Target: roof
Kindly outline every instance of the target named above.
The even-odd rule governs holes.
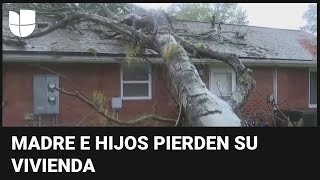
[[[221,24],[221,30],[213,29],[210,22],[188,21],[176,21],[172,23],[177,34],[192,42],[200,42],[210,46],[214,49],[222,51],[235,53],[242,58],[267,59],[304,60],[316,60],[317,48],[317,43],[316,36],[308,33],[297,30],[292,30],[268,28],[249,26],[225,24]],[[58,29],[41,37],[34,38],[26,40],[26,45],[23,47],[8,43],[3,43],[3,51],[8,52],[59,52],[88,52],[91,47],[99,53],[117,55],[121,55],[125,54],[125,43],[114,39],[107,39],[88,29],[95,29],[97,26],[92,23],[86,22],[82,22],[79,27],[84,34],[78,32],[65,29]],[[8,17],[3,15],[3,37],[11,37],[15,36],[10,31],[8,25]],[[44,22],[43,17],[37,16],[37,22]],[[148,50],[146,54],[155,54],[155,52]],[[35,31],[40,31],[37,27]],[[45,21],[53,21],[46,19]],[[214,27],[218,27],[217,23]],[[103,30],[108,31],[108,29]]]

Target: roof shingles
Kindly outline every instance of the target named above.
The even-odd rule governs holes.
[[[196,42],[199,37],[209,37],[199,40],[204,44],[208,45],[217,50],[234,53],[243,58],[260,58],[306,60],[316,60],[317,44],[315,36],[298,30],[288,30],[278,29],[247,26],[241,26],[225,24],[221,24],[221,31],[217,31],[213,32],[212,36],[208,36],[213,29],[210,22],[201,22],[177,21],[173,23],[174,28],[178,34],[186,38],[192,42]],[[67,52],[88,52],[88,49],[93,48],[99,53],[118,54],[124,54],[124,44],[116,40],[102,38],[94,32],[87,30],[86,26],[94,26],[91,24],[82,23],[80,26],[84,34],[64,29],[59,29],[41,37],[26,40],[27,44],[24,48],[18,47],[11,44],[3,43],[3,51],[44,51]],[[3,36],[11,37],[14,35],[9,31],[8,22],[8,18],[3,16]],[[240,34],[245,35],[244,38],[235,38],[237,32]]]

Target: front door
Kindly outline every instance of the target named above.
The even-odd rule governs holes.
[[[217,96],[225,100],[227,100],[231,96],[234,91],[236,87],[236,78],[235,73],[233,69],[227,66],[219,65],[212,65],[210,68],[210,91]]]

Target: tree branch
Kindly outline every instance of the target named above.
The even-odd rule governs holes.
[[[220,85],[217,81],[216,86],[217,84],[217,89],[219,92],[221,99],[224,99],[222,100],[227,101],[224,97],[220,88]]]
[[[106,16],[106,17],[110,17],[110,18],[115,20],[119,22],[120,20],[120,18],[114,13],[106,7],[104,3],[99,3],[98,5],[103,11]]]
[[[64,75],[50,69],[46,67],[39,65],[38,66],[40,69],[45,70],[52,73],[57,75],[63,78],[69,82],[71,86],[77,90],[81,95],[88,99],[90,99],[89,96],[82,92],[80,88],[74,84],[74,83],[71,79]]]
[[[134,27],[129,26],[126,24],[122,24],[114,20],[104,17],[94,14],[84,13],[86,14],[81,14],[83,17],[84,18],[88,20],[102,25],[103,26],[107,27],[124,34],[129,36],[144,44],[149,47],[154,48],[152,40],[149,37],[133,28]]]
[[[182,102],[181,105],[179,107],[179,112],[178,117],[176,121],[175,127],[177,127],[180,121],[182,113]]]
[[[97,112],[94,110],[93,111],[82,118],[76,126],[76,127],[80,126],[83,121],[88,117],[94,114],[95,113]]]
[[[70,23],[75,20],[79,19],[85,15],[83,14],[77,14],[69,13],[69,15],[62,20],[57,23],[54,24],[39,32],[35,32],[31,34],[31,35],[24,38],[24,39],[28,39],[32,38],[39,37],[52,32],[57,29],[62,27]]]
[[[73,93],[57,87],[55,89],[69,96],[75,97],[91,107],[92,108],[98,113],[104,117],[108,120],[114,123],[122,125],[131,125],[150,119],[158,121],[174,123],[176,120],[170,118],[166,118],[154,115],[149,115],[143,116],[137,119],[128,121],[122,121],[114,118],[108,115],[104,110],[100,110],[94,102],[88,96],[81,92],[79,88]],[[68,81],[73,85],[71,86],[75,86],[72,80],[70,79],[66,76],[62,74],[56,72],[46,67],[45,67],[39,65],[40,68],[44,70],[46,70],[59,76],[62,77]]]
[[[108,120],[114,123],[121,125],[132,125],[143,121],[152,119],[153,120],[173,123],[177,121],[175,120],[170,118],[166,118],[154,115],[149,115],[143,116],[139,118],[134,120],[124,121],[116,119],[107,114],[104,110],[99,110],[99,108],[91,101],[80,95],[81,94],[77,91],[74,93],[56,87],[57,90],[65,94],[70,96],[75,97],[91,107],[92,108],[98,113],[104,117]]]
[[[219,60],[224,62],[233,68],[236,72],[238,85],[235,92],[232,95],[227,102],[228,102],[232,109],[236,109],[240,107],[244,102],[247,98],[250,92],[253,88],[255,84],[255,79],[254,81],[252,70],[249,69],[244,66],[236,54],[215,51],[211,48],[207,46],[207,47],[201,46],[203,47],[198,47],[178,36],[174,34],[173,35],[178,42],[184,47],[184,49],[193,54],[196,50],[201,57],[211,58],[214,59]]]
[[[24,47],[26,44],[26,42],[21,40],[20,38],[16,38],[2,37],[3,43],[8,44],[13,44],[20,47]]]

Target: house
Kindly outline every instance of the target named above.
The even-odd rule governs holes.
[[[120,40],[109,38],[95,25],[89,22],[81,22],[80,31],[61,28],[43,36],[26,40],[25,44],[5,39],[13,36],[8,27],[8,18],[4,15],[3,20],[3,121],[3,126],[45,126],[49,125],[70,126],[98,126],[104,123],[103,118],[96,115],[86,116],[92,112],[91,108],[76,98],[51,89],[55,86],[70,91],[75,89],[69,81],[49,71],[41,70],[34,65],[41,65],[66,76],[83,92],[90,96],[95,91],[101,92],[106,98],[110,113],[121,120],[133,119],[148,114],[154,114],[165,117],[177,118],[177,107],[169,92],[170,83],[160,56],[152,50],[145,50],[145,56],[151,64],[137,59],[128,65],[126,55],[126,43]],[[274,123],[271,117],[273,108],[270,104],[270,100],[274,100],[281,110],[292,118],[303,119],[303,126],[316,126],[317,98],[317,46],[316,37],[303,31],[225,24],[214,24],[221,27],[220,33],[210,22],[182,21],[176,21],[173,25],[177,34],[192,42],[200,42],[221,51],[236,53],[244,65],[252,69],[256,84],[247,101],[239,111],[239,116],[246,118],[251,117],[265,119],[267,124],[273,127]],[[201,77],[210,91],[223,98],[229,98],[237,85],[234,71],[219,61],[212,59],[190,57],[197,67]],[[52,21],[37,16],[37,26],[35,31],[40,31],[49,26]],[[172,124],[148,121],[141,126],[171,126]],[[80,123],[84,117],[88,119]],[[108,28],[102,30],[108,33]]]

